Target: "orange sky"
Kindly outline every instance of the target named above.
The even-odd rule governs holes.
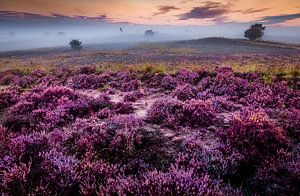
[[[218,23],[233,22],[251,22],[257,20],[261,20],[265,17],[272,16],[284,16],[288,19],[280,20],[277,18],[272,18],[272,20],[277,19],[273,25],[292,26],[300,26],[300,0],[229,0],[225,1],[219,0],[212,0],[208,2],[207,0],[118,0],[0,0],[0,11],[11,11],[35,13],[44,15],[59,14],[71,16],[81,15],[88,16],[96,16],[104,14],[111,20],[121,22],[129,22],[141,24],[162,25],[209,25]]]

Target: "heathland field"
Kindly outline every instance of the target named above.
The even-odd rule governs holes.
[[[0,193],[12,195],[165,195],[299,195],[300,177],[300,46],[278,43],[219,38],[208,38],[197,40],[157,43],[146,43],[120,48],[116,46],[108,48],[97,46],[90,46],[79,52],[70,51],[65,48],[54,48],[0,53]]]

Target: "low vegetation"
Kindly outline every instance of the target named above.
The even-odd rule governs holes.
[[[241,195],[297,195],[299,191],[299,120],[300,102],[299,77],[290,70],[297,67],[283,67],[268,73],[271,81],[264,81],[268,69],[260,66],[245,67],[239,66],[211,68],[199,67],[174,67],[149,65],[141,66],[130,66],[129,72],[122,69],[108,71],[97,66],[67,67],[54,67],[37,71],[36,67],[28,71],[2,70],[0,83],[5,86],[0,92],[0,193],[15,195],[41,194],[82,195],[106,194],[133,195]]]

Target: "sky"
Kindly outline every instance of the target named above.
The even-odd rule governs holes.
[[[209,37],[243,38],[245,30],[255,23],[261,23],[267,26],[264,37],[265,40],[296,43],[300,43],[300,0],[0,0],[0,51],[43,47],[62,46],[68,45],[70,39],[78,38],[86,44],[121,43],[121,42],[132,43],[148,41],[165,41],[195,39]],[[150,29],[155,32],[155,36],[149,40],[144,36],[144,32]]]
[[[45,22],[59,20],[71,20],[100,22],[107,23],[120,23],[150,25],[197,25],[201,26],[233,23],[240,24],[252,22],[261,22],[270,26],[296,27],[300,27],[300,0],[171,0],[79,0],[0,0],[0,22],[5,23],[12,23],[19,20],[33,20]]]

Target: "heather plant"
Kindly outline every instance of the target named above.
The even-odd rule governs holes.
[[[259,83],[254,86],[252,92],[246,96],[240,99],[241,100],[238,101],[244,105],[253,107],[258,108],[266,108],[270,107],[271,108],[282,108],[284,105],[284,97],[279,94],[274,93],[269,85]]]
[[[64,124],[73,120],[77,117],[81,117],[90,113],[92,103],[86,98],[82,96],[77,95],[72,89],[64,87],[57,86],[55,87],[50,87],[46,89],[35,89],[30,92],[26,93],[21,97],[19,102],[10,108],[7,112],[5,116],[3,124],[10,129],[15,131],[19,131],[23,129],[30,129],[39,131],[46,130],[50,130],[56,127]]]
[[[114,116],[115,114],[113,111],[107,108],[105,108],[97,112],[97,114],[96,114],[99,119],[104,119]]]
[[[263,159],[267,156],[271,156],[276,155],[277,151],[284,147],[287,143],[287,139],[285,138],[283,130],[271,122],[270,121],[265,113],[261,110],[255,110],[251,109],[244,109],[234,116],[230,123],[230,127],[224,130],[223,134],[223,138],[225,142],[233,148],[238,150],[239,152],[250,160],[256,162]]]
[[[127,102],[134,102],[141,98],[143,95],[140,91],[135,91],[127,93],[124,97],[124,101]]]
[[[115,113],[120,114],[130,114],[134,112],[134,108],[131,102],[119,102],[114,104],[113,103],[112,109]]]
[[[41,168],[47,175],[45,178],[47,184],[43,184],[51,190],[52,194],[59,193],[66,194],[70,194],[78,192],[78,184],[80,180],[79,164],[79,160],[72,156],[65,155],[61,152],[54,148],[49,151],[47,151],[40,154],[43,159],[42,163]]]
[[[207,101],[199,100],[190,100],[190,101],[186,103],[183,107],[183,115],[185,120],[184,121],[188,126],[193,127],[205,127],[210,126],[214,124],[216,120],[216,115],[211,103]]]
[[[83,159],[80,163],[80,168],[82,168],[80,183],[79,188],[80,186],[80,194],[87,195],[99,193],[101,187],[105,186],[105,185],[109,179],[113,178],[119,174],[119,172],[115,165],[110,164],[103,161],[104,160],[91,161]]]
[[[0,111],[5,109],[13,105],[17,102],[18,102],[19,95],[20,93],[15,89],[4,89],[6,90],[1,90],[0,93]]]
[[[59,86],[63,85],[63,82],[59,80],[60,79],[52,75],[47,75],[39,79],[39,86],[42,88],[46,88],[52,86]]]
[[[183,108],[183,103],[180,101],[176,100],[172,98],[161,98],[163,99],[156,100],[148,111],[147,114],[147,121],[151,123],[156,124],[162,125],[168,127],[177,127],[181,125],[181,122],[183,118],[183,112],[182,114]]]
[[[182,69],[184,70],[179,70],[176,75],[177,80],[182,82],[192,84],[196,84],[198,82],[199,78],[199,74],[196,72],[188,70]]]
[[[85,74],[78,74],[80,75],[76,75],[70,78],[68,82],[68,85],[75,89],[96,89],[104,87],[105,85],[108,81],[109,80],[109,76],[105,74],[100,75],[90,74],[89,75]]]
[[[0,192],[4,195],[130,195],[287,195],[297,195],[299,180],[299,88],[292,89],[284,78],[274,80],[272,84],[265,84],[258,74],[244,73],[234,73],[230,67],[219,67],[217,74],[184,70],[178,72],[175,76],[152,73],[130,72],[118,72],[98,75],[95,66],[76,67],[62,67],[51,70],[47,74],[41,71],[15,71],[1,72],[0,77],[6,84],[15,86],[0,90]],[[134,109],[143,109],[150,105],[145,118],[137,118]],[[113,102],[108,94],[125,95],[121,102]],[[75,89],[96,89],[100,87],[103,93],[88,94],[89,92]],[[173,90],[174,97],[168,96],[155,99]],[[132,103],[142,97],[146,98],[137,103]],[[225,123],[219,123],[220,118]]]
[[[272,110],[268,112],[270,116],[276,120],[278,124],[278,126],[282,127],[288,136],[293,139],[297,144],[300,140],[300,133],[299,135],[300,129],[300,110],[298,109],[292,108],[294,109],[287,109],[280,111],[276,110]]]
[[[6,74],[8,75],[3,75],[0,80],[0,85],[7,85],[19,83],[17,82],[20,81],[20,77],[10,73]]]
[[[161,81],[161,85],[160,83],[162,89],[168,90],[172,90],[176,88],[177,87],[177,83],[178,83],[176,79],[176,78],[173,77],[169,75],[165,76],[164,76]]]
[[[184,101],[196,98],[197,96],[197,91],[198,93],[197,89],[193,86],[189,84],[185,84],[187,85],[179,86],[177,87],[173,93],[173,96],[176,96],[179,100]]]
[[[25,195],[29,192],[28,188],[30,184],[28,181],[29,176],[31,171],[31,163],[26,164],[24,163],[16,164],[18,163],[14,163],[11,165],[6,167],[5,170],[1,170],[1,179],[0,189],[2,193],[3,194],[7,193],[6,194],[18,195],[20,194]]]
[[[142,121],[130,115],[118,115],[108,119],[107,123],[108,131],[114,133],[114,135],[111,141],[110,140],[109,148],[111,149],[111,153],[112,153],[119,156],[123,155],[132,156],[136,148],[141,142],[141,137],[142,137],[139,131],[142,126]]]
[[[69,139],[65,142],[70,152],[76,154],[76,157],[80,158],[86,156],[89,151],[95,151],[93,152],[102,158],[113,162],[116,160],[120,160],[127,156],[132,156],[135,150],[136,146],[140,143],[141,135],[138,130],[142,127],[142,121],[132,116],[128,115],[118,115],[109,118],[103,123],[94,118],[88,119],[77,120],[74,124],[74,131]]]
[[[96,66],[82,66],[76,69],[77,74],[94,74],[98,71],[97,70]]]
[[[247,80],[236,77],[234,75],[231,68],[223,67],[225,68],[220,68],[216,77],[213,82],[213,83],[210,88],[210,91],[214,93],[216,95],[226,95],[233,96],[242,97],[248,94],[249,92],[249,84]]]
[[[120,90],[125,92],[138,90],[140,86],[140,82],[137,80],[130,80],[130,81],[122,83],[120,89]]]
[[[100,110],[98,109],[110,108],[112,105],[112,103],[109,96],[105,93],[102,93],[97,96],[97,97],[90,99],[91,105],[92,108],[96,111]]]
[[[11,148],[9,151],[9,155],[16,160],[18,160],[24,163],[26,163],[31,162],[32,166],[40,162],[40,157],[39,153],[44,151],[48,149],[49,145],[48,141],[46,137],[40,134],[30,134],[28,135],[20,135],[16,137],[11,139],[8,144]]]
[[[125,92],[133,91],[138,90],[138,89],[140,86],[140,81],[136,79],[134,75],[128,72],[119,72],[115,74],[112,74],[111,77],[114,78],[114,79],[108,83],[112,87],[122,91]]]
[[[206,76],[208,77],[203,78],[198,84],[199,91],[204,91],[212,85],[213,81],[213,80],[210,76]]]
[[[259,166],[252,179],[250,179],[250,185],[252,190],[259,194],[266,195],[282,194],[283,195],[297,195],[300,191],[297,185],[299,182],[300,169],[299,164],[300,159],[299,152],[299,145],[296,145],[292,151],[282,151],[277,159],[268,159],[263,162],[261,166]]]
[[[131,177],[118,179],[114,180],[114,179],[109,180],[108,189],[104,189],[103,193],[127,194],[142,195],[205,195],[209,194],[224,195],[222,194],[228,195],[232,194],[237,195],[241,195],[241,192],[239,190],[235,190],[221,181],[216,180],[212,179],[209,175],[205,174],[199,176],[195,176],[192,171],[188,170],[178,170],[175,168],[167,172],[163,172],[155,171],[145,173],[141,178],[141,181]]]
[[[234,102],[230,101],[228,97],[216,97],[212,99],[212,105],[215,111],[220,112],[220,113],[223,112],[230,112],[238,110],[240,107],[236,104]]]

